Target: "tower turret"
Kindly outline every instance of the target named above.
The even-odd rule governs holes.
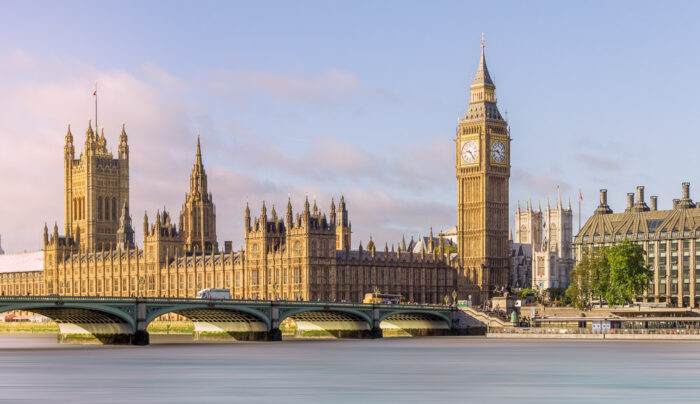
[[[213,203],[212,196],[208,191],[206,170],[203,166],[199,132],[197,135],[196,154],[195,159],[190,178],[190,190],[186,195],[182,213],[184,220],[181,229],[184,239],[185,245],[185,249],[189,251],[201,251],[205,252],[218,251],[218,247],[216,239],[216,217],[215,206]]]

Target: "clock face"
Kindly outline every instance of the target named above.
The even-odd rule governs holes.
[[[499,163],[501,163],[505,160],[506,154],[505,148],[503,144],[501,142],[497,141],[492,144],[492,149],[491,151],[493,160]]]
[[[478,157],[479,150],[478,143],[473,140],[462,143],[461,156],[462,160],[466,163],[472,163],[476,161]]]

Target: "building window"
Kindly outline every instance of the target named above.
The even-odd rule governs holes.
[[[251,270],[251,285],[255,286],[258,285],[258,272],[257,270],[253,270],[252,272]]]

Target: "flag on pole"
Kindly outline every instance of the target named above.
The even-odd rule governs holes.
[[[582,200],[583,199],[582,196],[581,190],[579,190],[579,200]]]
[[[97,94],[97,90],[95,90],[93,94],[93,96],[96,96]]]

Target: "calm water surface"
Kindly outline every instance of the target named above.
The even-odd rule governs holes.
[[[700,342],[666,342],[486,340],[482,337],[391,338],[376,340],[297,340],[280,342],[212,343],[191,343],[189,337],[152,336],[152,345],[146,347],[57,345],[53,335],[31,336],[0,334],[0,402],[163,402],[178,403],[245,402],[392,403],[477,402],[482,403],[519,402],[555,403],[566,402],[700,402]]]

